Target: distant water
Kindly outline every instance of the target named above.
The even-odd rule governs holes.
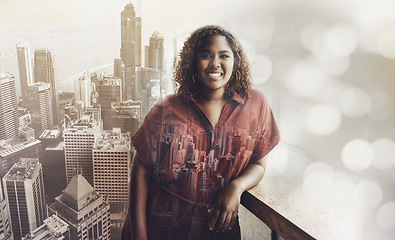
[[[88,70],[102,72],[113,73],[113,62],[114,58],[119,58],[120,48],[120,33],[119,26],[112,27],[92,28],[83,27],[39,29],[35,28],[22,28],[10,30],[6,32],[1,32],[0,37],[0,51],[2,55],[0,58],[0,71],[5,71],[14,74],[17,81],[17,93],[20,94],[18,65],[16,55],[16,44],[20,41],[30,41],[31,56],[33,57],[35,48],[48,47],[55,55],[55,73],[57,85],[57,89],[63,91],[73,91],[73,80],[79,77],[80,74]]]

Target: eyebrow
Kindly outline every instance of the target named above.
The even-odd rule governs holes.
[[[218,52],[221,54],[226,53],[230,54],[231,52],[227,50],[223,50]],[[200,53],[204,52],[208,53],[212,53],[210,50],[204,49],[199,51]]]

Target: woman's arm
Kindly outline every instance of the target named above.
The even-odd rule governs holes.
[[[129,217],[131,225],[133,240],[147,240],[146,212],[148,191],[149,176],[149,171],[139,164],[139,158],[137,152],[134,157],[132,167],[130,187],[129,206]]]
[[[213,215],[211,221],[209,225],[210,230],[223,231],[230,230],[233,226],[237,219],[238,210],[240,203],[240,199],[243,192],[253,187],[259,183],[262,179],[265,171],[266,165],[266,158],[262,158],[257,161],[248,165],[239,176],[227,185],[217,198],[215,204],[213,208],[208,211]]]

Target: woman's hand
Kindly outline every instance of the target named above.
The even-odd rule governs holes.
[[[231,182],[222,190],[217,198],[213,208],[209,209],[208,211],[212,216],[209,226],[210,230],[221,231],[231,230],[237,219],[238,214],[238,210],[240,203],[240,198],[243,191],[242,187],[241,187],[235,182]]]

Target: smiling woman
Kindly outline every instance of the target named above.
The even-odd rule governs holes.
[[[178,60],[173,78],[178,85],[177,94],[168,96],[154,106],[132,139],[136,152],[133,162],[129,202],[130,210],[123,229],[123,239],[232,239],[237,240],[241,239],[238,217],[238,210],[242,193],[260,182],[265,171],[266,163],[264,156],[274,148],[279,140],[278,130],[270,108],[265,98],[258,92],[250,89],[250,79],[247,61],[236,39],[228,32],[218,26],[206,26],[195,31],[185,43]]]

